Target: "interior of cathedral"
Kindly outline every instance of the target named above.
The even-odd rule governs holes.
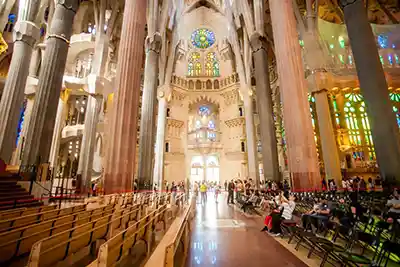
[[[267,260],[274,266],[319,266],[307,254],[269,235],[259,234],[268,192],[256,205],[249,198],[241,203],[242,185],[250,187],[253,193],[283,190],[301,198],[310,192],[321,194],[326,191],[364,191],[367,184],[382,191],[400,184],[400,1],[396,0],[1,0],[0,5],[0,83],[0,241],[0,265],[11,266],[137,266],[225,266],[262,266]],[[299,244],[305,240],[322,251],[326,250],[319,242],[299,234]],[[303,198],[295,211],[301,214],[310,203]],[[230,202],[231,180],[235,189],[235,206],[224,204]],[[249,201],[257,207],[256,214],[248,215],[246,211]],[[84,217],[93,222],[90,227],[78,228]],[[32,224],[43,228],[32,229],[31,239],[24,239]],[[349,260],[334,256],[344,266],[352,266]],[[192,197],[200,191],[202,196],[200,202]],[[83,241],[82,235],[90,235],[90,242]],[[376,257],[385,257],[383,248]],[[262,249],[247,251],[246,246]],[[72,226],[58,227],[72,221]],[[53,230],[67,235],[54,235]],[[292,238],[297,232],[289,229]],[[269,252],[262,251],[264,243]]]

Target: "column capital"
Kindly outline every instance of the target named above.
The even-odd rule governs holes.
[[[159,54],[161,49],[162,43],[162,39],[160,33],[156,32],[151,36],[147,36],[145,42],[146,52],[153,51],[158,54]]]
[[[256,32],[254,32],[250,37],[250,42],[253,53],[254,53],[260,50],[261,49],[266,50],[268,43],[266,37],[262,36],[260,33]]]
[[[310,90],[311,90],[310,93],[317,93],[325,90],[329,91],[330,90],[328,89],[333,87],[333,78],[332,74],[323,69],[317,69],[319,70],[315,70],[311,71],[311,74],[307,77],[307,81],[313,85],[314,86],[309,86]]]
[[[168,101],[171,93],[171,89],[170,86],[166,85],[164,85],[160,87],[157,90],[157,98],[160,99],[164,99]]]
[[[72,11],[76,13],[78,9],[79,5],[79,1],[75,0],[57,0],[57,4],[64,6],[65,8]]]
[[[339,0],[338,2],[339,6],[343,9],[349,5],[350,5],[356,2],[356,1],[360,1],[358,0]]]
[[[14,29],[13,36],[14,42],[19,41],[25,42],[27,44],[32,47],[34,47],[39,39],[40,37],[40,30],[37,26],[37,25],[32,22],[28,21],[18,21],[15,26]]]

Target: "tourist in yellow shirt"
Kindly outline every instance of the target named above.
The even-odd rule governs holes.
[[[200,186],[201,199],[202,203],[205,203],[207,200],[207,186],[204,181],[203,181],[201,185]]]

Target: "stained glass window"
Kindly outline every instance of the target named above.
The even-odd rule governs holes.
[[[25,113],[27,104],[27,100],[25,99],[22,107],[20,113],[18,126],[17,131],[17,133],[16,143],[17,145],[20,138],[22,131],[23,126],[25,118]]]
[[[192,52],[190,55],[188,65],[188,76],[199,76],[201,72],[201,65],[199,61],[200,59],[200,53],[196,52]]]
[[[364,159],[364,153],[368,151],[369,160],[373,160],[376,158],[369,121],[362,95],[354,93],[350,93],[345,95],[347,101],[344,108],[346,124],[349,131],[349,136],[351,145],[358,147],[361,151],[356,152],[352,155],[355,159],[362,160]]]
[[[202,116],[209,116],[211,114],[210,109],[206,106],[201,106],[199,109],[199,115]]]
[[[207,76],[213,76],[215,77],[220,75],[219,65],[217,57],[215,52],[211,52],[207,53],[207,54],[205,66]]]
[[[400,129],[400,94],[398,93],[390,93],[389,95],[391,100],[393,103],[393,110],[396,116],[396,120],[399,127]]]
[[[194,46],[201,49],[205,49],[211,47],[215,42],[215,36],[213,32],[207,29],[203,29],[198,29],[192,33],[191,39],[193,46]]]
[[[308,97],[309,102],[310,106],[310,110],[312,122],[312,124],[314,135],[314,139],[316,144],[317,152],[317,154],[320,162],[322,160],[320,156],[320,142],[319,137],[318,139],[319,133],[318,124],[316,118],[316,110],[315,97],[309,94]]]

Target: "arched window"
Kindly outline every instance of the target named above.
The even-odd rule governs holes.
[[[349,131],[349,136],[351,145],[359,147],[359,151],[353,152],[353,157],[358,160],[362,160],[365,159],[365,154],[367,151],[369,160],[373,160],[376,158],[374,148],[370,126],[365,106],[362,95],[353,93],[345,94],[347,101],[344,108],[346,124],[347,128]]]
[[[198,29],[192,33],[191,40],[192,41],[192,45],[196,47],[201,49],[205,49],[211,47],[215,42],[215,36],[213,32],[207,29],[203,29],[205,28],[201,29]]]
[[[196,76],[200,75],[201,71],[201,65],[199,61],[200,59],[200,53],[196,52],[192,52],[188,60],[188,76]]]
[[[393,103],[393,111],[395,112],[396,118],[397,123],[400,129],[400,94],[396,93],[390,93],[390,98]]]
[[[219,64],[215,52],[211,52],[207,53],[207,54],[205,66],[207,76],[213,76],[215,77],[220,76]]]

